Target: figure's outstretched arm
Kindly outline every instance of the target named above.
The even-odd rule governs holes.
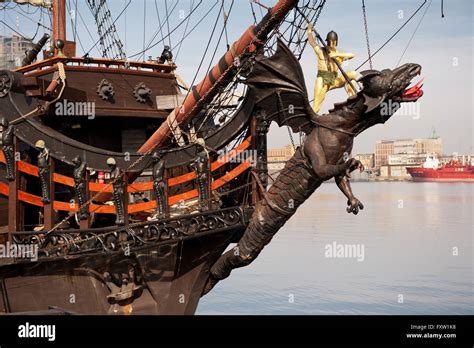
[[[318,56],[319,52],[321,49],[317,44],[314,38],[313,31],[313,25],[311,24],[309,24],[307,29],[308,41]]]
[[[354,58],[355,55],[353,53],[335,52],[331,52],[330,55],[331,58],[340,58],[344,60],[348,60]]]

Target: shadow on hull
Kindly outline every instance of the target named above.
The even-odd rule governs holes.
[[[244,226],[240,225],[226,230],[216,231],[186,239],[180,238],[175,241],[132,249],[128,257],[122,252],[111,254],[100,253],[69,259],[59,258],[56,260],[0,265],[0,313],[53,314],[86,314],[101,315],[106,314],[191,315],[195,313],[204,286],[209,274],[209,269],[230,243],[243,232]]]

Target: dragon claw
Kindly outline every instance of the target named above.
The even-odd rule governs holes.
[[[352,213],[355,215],[359,214],[359,210],[363,210],[364,209],[364,205],[356,198],[355,197],[347,201],[347,203],[348,207],[346,209],[347,213]]]

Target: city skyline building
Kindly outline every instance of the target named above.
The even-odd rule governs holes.
[[[30,49],[33,48],[34,44],[32,40],[21,36],[14,33],[10,36],[0,35],[0,69],[5,70],[14,70],[21,66],[22,61],[25,56],[25,52]]]
[[[394,155],[400,155],[404,154],[409,155],[416,155],[434,153],[439,156],[443,156],[443,143],[440,137],[434,138],[421,138],[407,139],[385,140],[380,140],[375,143],[375,169],[385,165],[389,165],[389,156]]]

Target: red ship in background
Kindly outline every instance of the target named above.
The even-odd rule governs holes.
[[[466,164],[465,158],[461,161],[454,159],[444,165],[440,165],[440,162],[436,156],[437,155],[428,155],[425,162],[423,163],[422,167],[408,167],[406,168],[408,172],[412,177],[413,181],[420,182],[474,182],[474,167],[470,158],[469,158]]]

